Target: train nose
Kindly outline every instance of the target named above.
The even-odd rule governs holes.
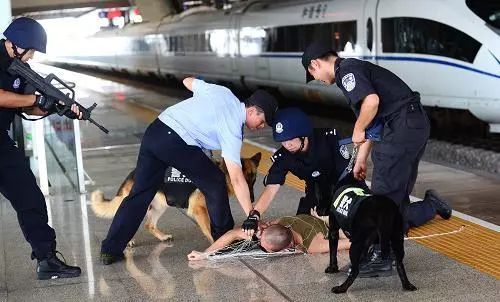
[[[490,128],[490,132],[500,133],[500,115],[497,113],[500,112],[500,47],[489,47],[485,44],[479,51],[474,61],[474,65],[473,69],[475,76],[469,80],[469,84],[473,90],[469,104],[469,109],[472,114],[478,118],[488,123]]]

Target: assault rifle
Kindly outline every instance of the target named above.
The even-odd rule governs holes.
[[[70,113],[72,104],[76,104],[82,114],[82,120],[87,120],[97,126],[101,130],[106,133],[110,132],[104,127],[91,118],[91,111],[98,105],[95,103],[87,108],[75,101],[75,92],[71,87],[52,73],[48,75],[44,78],[35,72],[20,60],[16,58],[14,58],[7,71],[13,75],[19,76],[26,80],[28,84],[45,97],[51,98],[59,103],[55,104],[54,112],[61,116]],[[72,93],[66,94],[64,93],[52,84],[54,80]]]

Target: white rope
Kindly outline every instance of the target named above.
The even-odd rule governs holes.
[[[450,232],[438,233],[427,235],[420,236],[408,237],[404,238],[404,240],[409,240],[422,239],[435,237],[447,235],[458,233],[464,230],[466,227],[467,226],[463,225],[457,230],[451,231]]]
[[[255,259],[262,259],[271,257],[280,256],[299,254],[305,254],[297,249],[291,248],[285,249],[281,251],[275,252],[264,252],[257,241],[247,240],[242,240],[233,243],[225,247],[214,252],[205,253],[208,260],[219,260],[231,258],[238,258],[247,257]]]

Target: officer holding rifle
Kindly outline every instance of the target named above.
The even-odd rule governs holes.
[[[79,276],[82,272],[79,267],[68,265],[57,257],[55,232],[48,224],[47,210],[44,197],[29,166],[29,163],[25,160],[23,150],[18,149],[7,133],[16,114],[26,113],[31,115],[46,116],[57,111],[56,106],[63,104],[49,96],[42,95],[25,94],[26,80],[7,71],[14,59],[18,59],[28,66],[26,62],[32,58],[37,50],[45,54],[47,39],[46,32],[38,22],[29,18],[22,17],[13,21],[3,33],[6,39],[0,40],[0,193],[9,200],[17,213],[19,223],[26,239],[31,246],[32,250],[31,259],[37,259],[37,273],[38,279],[70,278]],[[73,119],[82,119],[82,113],[77,105],[73,104],[70,110],[65,111],[64,115]]]

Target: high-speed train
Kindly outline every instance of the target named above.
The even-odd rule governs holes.
[[[500,0],[333,0],[329,1],[250,1],[228,10],[193,9],[161,22],[127,26],[121,30],[102,31],[80,43],[72,41],[72,49],[65,50],[65,55],[50,59],[55,62],[94,67],[111,70],[179,78],[189,75],[198,75],[210,80],[230,83],[250,89],[265,87],[276,90],[284,96],[298,97],[307,101],[346,105],[341,89],[328,87],[319,83],[305,84],[305,74],[300,62],[301,53],[310,42],[317,39],[329,41],[341,56],[368,60],[387,68],[402,78],[412,89],[420,92],[424,106],[468,110],[479,119],[489,124],[491,132],[500,132]]]

